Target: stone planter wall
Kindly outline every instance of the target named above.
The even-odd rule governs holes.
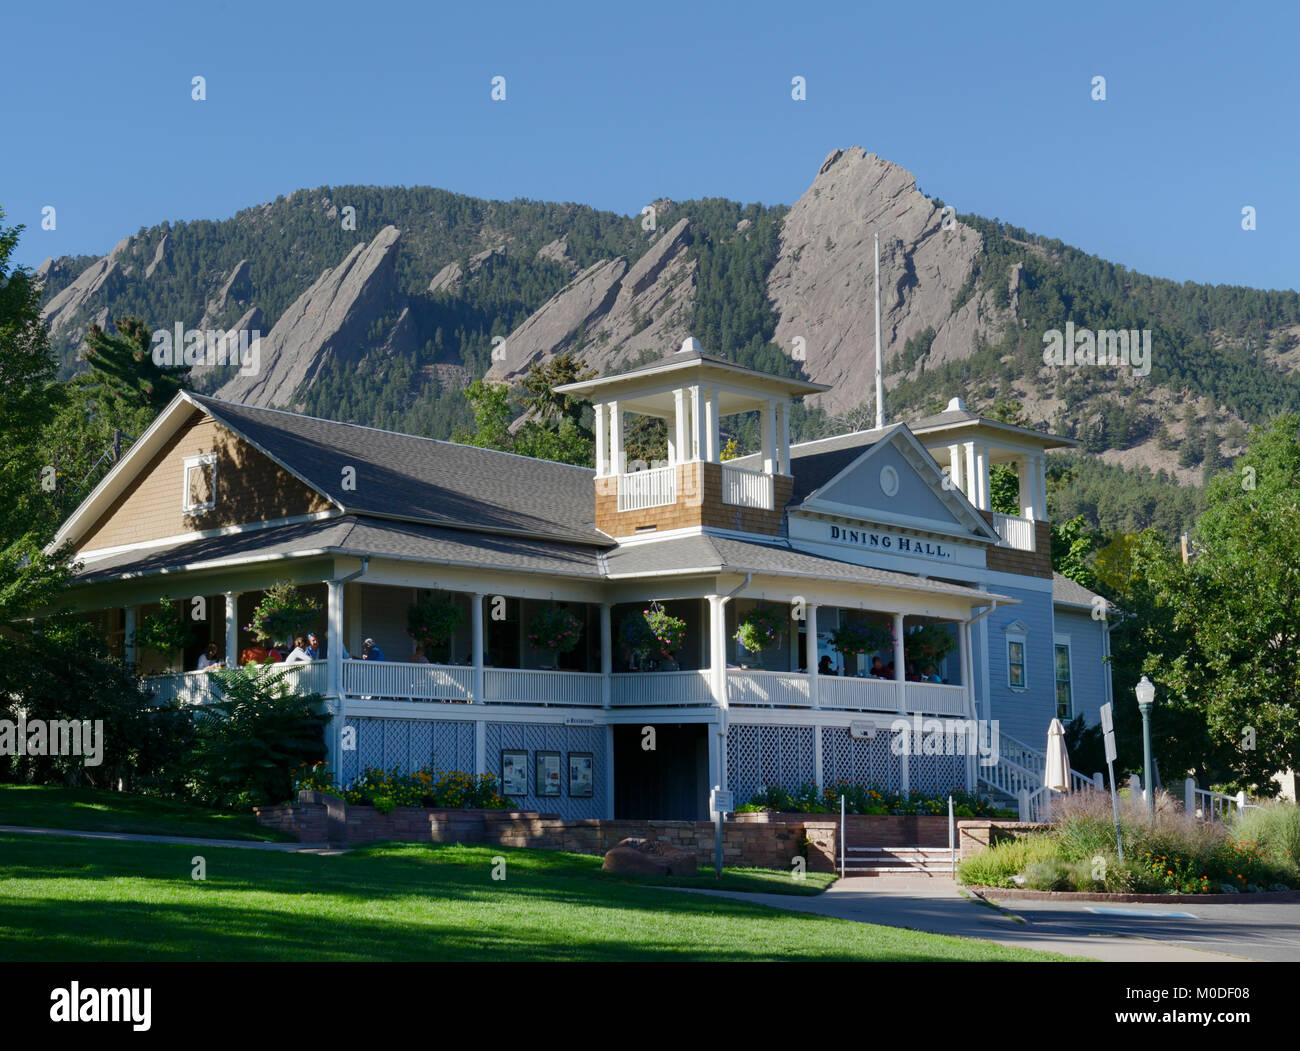
[[[1043,824],[1005,820],[975,819],[964,819],[957,822],[958,828],[959,858],[963,860],[988,850],[991,846],[1005,839],[1016,838],[1046,828]]]

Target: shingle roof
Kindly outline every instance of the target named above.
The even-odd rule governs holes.
[[[794,482],[791,504],[798,504],[837,475],[888,433],[893,428],[887,427],[882,429],[854,432],[816,441],[790,446],[790,467]],[[759,469],[761,465],[760,454],[751,454],[726,462],[742,468]]]
[[[731,571],[828,579],[964,597],[985,605],[991,598],[1010,605],[1018,600],[969,587],[892,571],[863,566],[797,550],[783,542],[764,543],[714,535],[701,534],[625,545],[604,556],[610,577],[645,576],[695,570],[706,572]]]
[[[349,515],[191,541],[145,551],[125,551],[88,563],[76,577],[82,583],[127,576],[161,574],[228,562],[248,562],[299,557],[316,553],[401,559],[599,579],[601,550],[590,545],[455,529],[422,524]]]
[[[204,396],[189,395],[195,404],[350,513],[388,517],[461,528],[498,531],[607,546],[613,543],[594,526],[593,470],[447,442],[228,402]],[[355,468],[355,489],[344,489],[345,468]]]
[[[1108,606],[1112,606],[1108,601],[1064,575],[1053,571],[1053,603],[1093,608],[1094,601],[1099,599]]]

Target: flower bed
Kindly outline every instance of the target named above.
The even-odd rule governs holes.
[[[345,786],[339,786],[327,763],[322,762],[310,767],[301,767],[295,782],[295,789],[322,792],[336,796],[353,805],[372,805],[385,814],[398,806],[433,808],[510,810],[516,807],[514,801],[499,794],[495,775],[489,773],[476,776],[460,771],[439,771],[426,766],[407,774],[395,767],[388,771],[368,767]]]
[[[941,795],[927,794],[915,789],[905,793],[878,785],[838,780],[821,788],[808,782],[791,792],[778,785],[768,786],[753,796],[750,802],[738,808],[736,813],[773,812],[821,813],[838,814],[842,795],[846,813],[854,815],[915,815],[946,816],[948,812],[948,797],[952,796],[955,817],[1015,817],[1014,813],[997,808],[989,799],[959,788]]]

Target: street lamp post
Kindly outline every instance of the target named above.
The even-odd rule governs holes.
[[[1142,717],[1144,756],[1144,787],[1149,817],[1154,817],[1154,804],[1153,765],[1150,717],[1154,705],[1155,687],[1144,674],[1135,688],[1138,706]]]

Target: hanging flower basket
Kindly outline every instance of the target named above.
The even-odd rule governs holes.
[[[465,615],[461,607],[447,598],[434,595],[429,595],[412,604],[408,609],[408,633],[413,640],[424,647],[426,654],[432,649],[448,642],[456,630],[464,623]]]
[[[938,623],[928,622],[905,633],[904,638],[905,655],[907,660],[918,664],[939,662],[957,647],[956,637]]]
[[[891,628],[870,621],[864,618],[854,618],[841,621],[840,625],[830,633],[831,644],[837,651],[846,656],[862,653],[876,653],[880,651],[893,648],[893,634]]]
[[[169,655],[188,646],[192,638],[192,630],[186,622],[183,604],[164,596],[160,601],[158,612],[145,616],[132,637],[132,644],[137,651],[152,650],[165,655]]]
[[[733,638],[750,653],[758,654],[778,646],[787,629],[789,617],[788,610],[784,607],[761,604],[752,609],[740,619],[737,631]]]
[[[536,651],[563,654],[572,651],[579,643],[583,628],[583,621],[571,611],[561,606],[552,604],[544,607],[535,613],[529,624],[528,640]]]
[[[620,630],[620,640],[641,660],[656,656],[670,657],[684,646],[687,627],[685,620],[669,614],[658,601],[652,601],[647,609],[631,613],[623,620]]]
[[[266,591],[254,611],[252,621],[243,629],[249,632],[259,641],[286,641],[305,634],[315,626],[322,608],[301,592],[297,587],[286,581],[279,581]]]

